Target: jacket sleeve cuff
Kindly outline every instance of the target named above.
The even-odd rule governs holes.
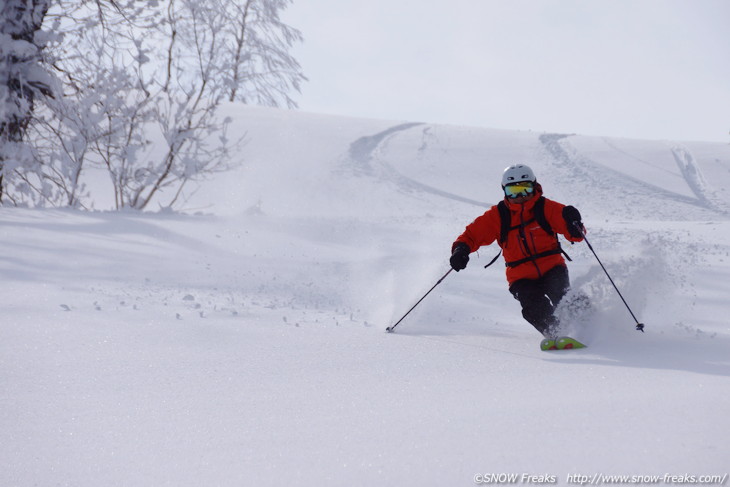
[[[460,241],[457,241],[453,243],[452,248],[452,254],[458,250],[464,250],[468,253],[471,253],[471,249],[469,245],[465,243]]]

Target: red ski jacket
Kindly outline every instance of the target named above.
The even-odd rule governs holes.
[[[505,242],[501,242],[502,223],[497,205],[493,206],[482,215],[476,218],[457,239],[452,246],[452,251],[459,241],[469,246],[472,253],[481,247],[497,242],[502,249],[506,267],[506,277],[510,286],[519,279],[537,279],[553,268],[559,265],[566,265],[557,238],[558,233],[563,235],[568,241],[577,242],[584,240],[570,235],[562,212],[565,205],[544,197],[544,218],[556,234],[550,235],[535,219],[535,205],[542,195],[542,188],[537,184],[535,196],[523,204],[510,203],[507,197],[504,201],[511,217],[510,228]]]

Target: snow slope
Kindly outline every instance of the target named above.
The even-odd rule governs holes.
[[[713,143],[628,140],[345,118],[232,105],[227,110],[247,138],[240,169],[205,184],[190,202],[188,214],[152,214],[0,209],[0,231],[3,313],[0,329],[0,485],[144,486],[148,485],[315,486],[468,485],[488,474],[533,474],[565,485],[577,475],[727,475],[730,450],[730,324],[727,316],[730,267],[730,146]],[[565,326],[590,346],[585,350],[548,353],[538,350],[539,336],[522,318],[506,287],[501,264],[483,270],[497,248],[481,249],[464,272],[450,274],[391,335],[384,332],[447,271],[449,246],[465,225],[502,197],[498,181],[504,167],[517,161],[532,164],[549,197],[577,206],[583,212],[591,243],[647,331],[636,333],[633,321],[585,244],[568,246],[573,286],[591,297],[595,312]]]

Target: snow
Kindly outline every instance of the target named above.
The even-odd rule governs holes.
[[[557,484],[568,484],[568,475],[726,475],[730,421],[730,325],[727,318],[730,265],[730,146],[716,143],[614,139],[327,116],[232,104],[225,108],[238,134],[247,133],[238,168],[205,183],[182,214],[0,209],[3,316],[0,326],[0,485],[237,485],[475,485],[475,475],[511,473],[554,476]],[[583,351],[541,352],[538,333],[520,317],[518,304],[508,293],[501,264],[482,269],[498,249],[483,248],[463,272],[452,273],[390,334],[384,332],[447,272],[449,247],[462,228],[500,198],[501,169],[517,161],[532,165],[548,196],[582,210],[591,243],[647,332],[640,333],[586,244],[566,245],[574,288],[590,295],[595,311],[567,328],[589,346]]]

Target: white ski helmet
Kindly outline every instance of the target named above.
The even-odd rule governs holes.
[[[536,178],[532,170],[529,166],[521,164],[517,164],[508,167],[504,170],[501,183],[503,188],[508,184],[513,183],[527,181],[536,182]]]

